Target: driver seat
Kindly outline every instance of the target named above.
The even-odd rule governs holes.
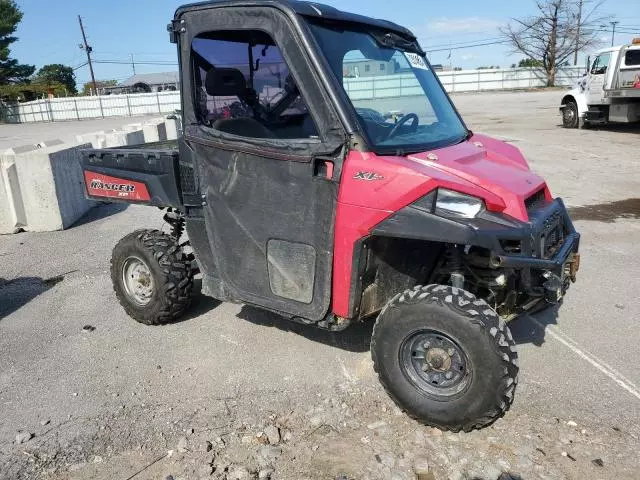
[[[247,95],[247,88],[244,76],[240,70],[233,68],[221,68],[213,67],[206,73],[205,85],[206,91],[209,96],[216,97],[237,97],[243,102]],[[218,119],[213,123],[212,127],[222,132],[240,136],[256,138],[277,138],[272,132],[259,122],[253,118],[249,117],[238,118]]]

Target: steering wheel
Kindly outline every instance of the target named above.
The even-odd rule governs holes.
[[[394,126],[387,136],[387,140],[388,139],[392,138],[399,133],[400,128],[413,119],[412,127],[411,125],[411,130],[414,131],[417,129],[419,122],[418,116],[414,113],[410,113],[402,117]]]

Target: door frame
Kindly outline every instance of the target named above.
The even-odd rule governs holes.
[[[221,278],[220,272],[214,272],[215,256],[212,227],[207,225],[205,206],[190,212],[196,223],[188,221],[189,236],[195,239],[194,249],[198,257],[205,257],[201,263],[203,274],[203,290],[222,300],[232,300],[252,304],[281,313],[316,321],[323,319],[330,309],[334,242],[333,235],[338,186],[347,144],[346,130],[332,100],[304,48],[301,48],[300,32],[283,12],[273,6],[218,7],[214,5],[183,11],[179,18],[184,21],[185,29],[178,38],[178,47],[181,58],[182,104],[184,115],[184,147],[181,152],[189,156],[197,177],[202,179],[197,151],[219,149],[245,156],[254,155],[297,165],[296,169],[307,168],[311,177],[318,162],[331,162],[333,166],[331,178],[316,179],[331,184],[335,191],[330,232],[330,245],[319,245],[329,257],[325,268],[316,269],[316,282],[320,281],[324,284],[318,297],[314,286],[314,297],[310,307],[305,308],[294,301],[272,302],[235,288],[229,278]],[[242,137],[222,132],[200,124],[196,116],[195,79],[191,50],[193,39],[202,33],[232,30],[263,30],[272,37],[297,84],[317,128],[319,138],[284,140]],[[206,228],[206,235],[190,233],[198,221],[200,226]]]

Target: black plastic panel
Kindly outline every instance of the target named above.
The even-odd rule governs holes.
[[[152,206],[182,208],[181,192],[179,185],[179,157],[177,149],[159,149],[145,148],[138,146],[134,148],[86,149],[81,151],[83,170],[144,183],[151,197],[150,202],[142,202]],[[109,201],[129,203],[126,200],[121,200],[112,197]],[[155,145],[149,143],[149,147]]]

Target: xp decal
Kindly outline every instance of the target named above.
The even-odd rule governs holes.
[[[382,180],[385,178],[384,177],[374,172],[358,172],[353,178],[357,180],[373,181],[378,180]]]

